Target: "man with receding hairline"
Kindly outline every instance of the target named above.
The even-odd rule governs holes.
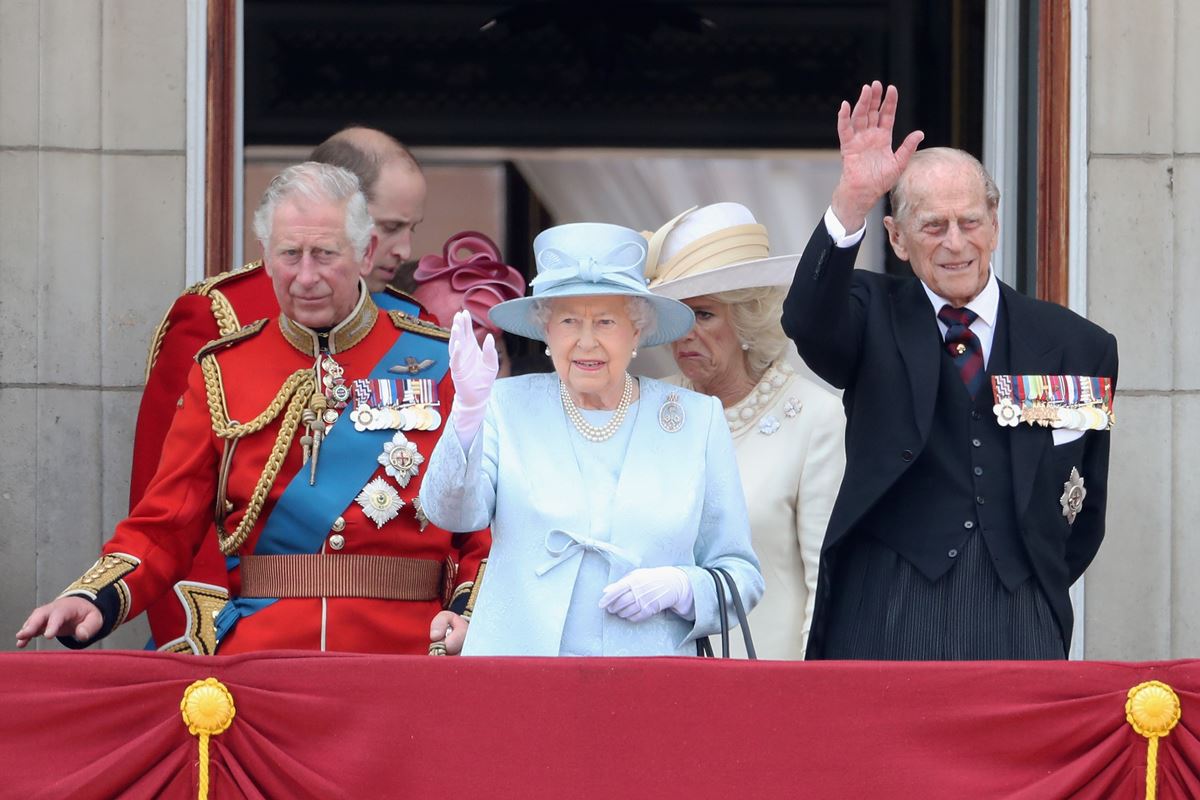
[[[845,393],[847,465],[823,546],[808,658],[944,660],[1065,658],[1074,622],[1068,590],[1095,556],[1104,533],[1111,399],[1117,372],[1117,343],[1110,334],[1062,307],[1025,297],[997,280],[989,261],[998,243],[1000,192],[977,159],[962,151],[941,147],[915,151],[924,134],[913,132],[894,151],[891,145],[898,92],[877,82],[864,87],[856,104],[843,103],[837,118],[843,170],[831,204],[802,256],[784,308],[783,325],[810,368]],[[915,280],[852,269],[868,212],[890,189],[894,214],[884,220],[892,250],[913,268]]]
[[[339,166],[357,174],[363,187],[379,241],[371,274],[366,279],[371,292],[381,292],[395,279],[403,264],[412,258],[412,236],[415,229],[423,220],[426,191],[426,182],[419,166],[407,148],[385,132],[353,125],[340,131],[316,147],[310,156],[310,160]]]

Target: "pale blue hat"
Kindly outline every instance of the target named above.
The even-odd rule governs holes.
[[[647,251],[647,240],[637,231],[617,225],[598,223],[572,223],[549,228],[536,236],[533,246],[538,274],[531,283],[532,296],[501,302],[490,309],[489,317],[494,324],[505,331],[543,341],[546,332],[533,311],[537,300],[561,297],[608,295],[624,295],[644,298],[655,309],[657,320],[656,329],[642,339],[641,344],[649,346],[670,342],[686,334],[694,322],[694,314],[688,306],[676,300],[655,295],[649,291],[644,273]]]

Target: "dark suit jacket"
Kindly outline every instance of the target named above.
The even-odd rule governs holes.
[[[805,249],[783,309],[783,327],[808,365],[826,381],[845,390],[847,465],[824,542],[808,657],[820,657],[830,593],[831,561],[864,513],[885,494],[924,449],[933,419],[941,354],[934,341],[941,339],[932,305],[917,279],[888,276],[852,269],[858,248],[837,248],[821,221]],[[1109,432],[1087,431],[1078,439],[1055,447],[1050,429],[1022,424],[1010,430],[1015,512],[1022,540],[1068,644],[1073,620],[1068,589],[1094,558],[1104,534]],[[1029,298],[999,283],[1007,313],[1011,374],[1110,376],[1117,380],[1117,346],[1114,336],[1063,307]],[[1087,494],[1081,511],[1069,525],[1059,501],[1073,466],[1083,475]],[[927,503],[937,499],[912,497],[913,503]]]

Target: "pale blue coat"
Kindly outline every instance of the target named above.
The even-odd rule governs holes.
[[[573,449],[571,437],[579,438],[562,408],[557,375],[541,373],[496,381],[479,435],[465,454],[452,425],[448,424],[428,463],[420,499],[430,521],[446,530],[468,531],[492,526],[493,543],[463,652],[478,655],[558,655],[584,548],[574,544],[556,564],[555,554],[573,542],[563,530],[589,546],[588,500],[574,452],[586,453],[587,441]],[[695,655],[694,638],[720,632],[714,581],[700,566],[725,566],[733,576],[748,610],[758,602],[764,588],[758,560],[751,548],[749,525],[731,437],[718,399],[640,377],[640,400],[630,412],[634,426],[612,506],[610,544],[618,555],[606,554],[612,582],[636,567],[681,566],[688,573],[694,593],[695,623],[668,611],[636,624],[600,610],[604,655]],[[660,427],[658,413],[669,392],[677,394],[686,414],[683,429],[672,434]]]

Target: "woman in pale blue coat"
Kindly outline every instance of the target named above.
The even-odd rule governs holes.
[[[505,331],[546,341],[556,373],[496,380],[495,348],[488,337],[481,348],[471,333],[469,316],[457,314],[451,331],[451,368],[456,394],[450,420],[428,463],[420,497],[425,514],[440,528],[463,531],[492,526],[493,545],[462,651],[464,655],[695,655],[694,639],[720,631],[716,586],[704,566],[724,567],[732,576],[746,605],[752,607],[763,594],[762,575],[750,544],[749,525],[730,434],[718,400],[654,380],[630,377],[626,370],[637,346],[670,342],[690,329],[694,315],[684,304],[648,293],[643,275],[647,243],[637,232],[614,225],[574,224],[548,229],[534,241],[538,273],[531,297],[501,303],[491,310],[491,320]]]

